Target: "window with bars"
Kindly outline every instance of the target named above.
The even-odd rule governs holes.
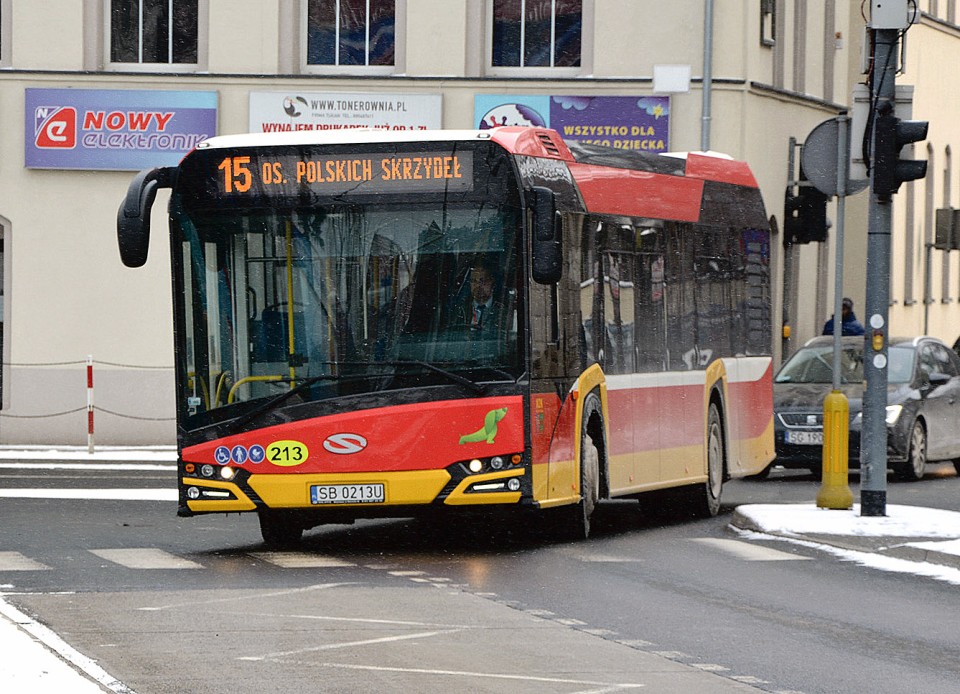
[[[196,64],[198,60],[198,0],[110,0],[109,25],[110,47],[110,61],[114,63],[157,64]]]
[[[548,68],[581,67],[582,30],[583,22],[582,0],[493,0],[493,11],[490,60],[492,68]]]
[[[306,59],[308,66],[357,67],[391,67],[395,65],[396,31],[396,0],[307,0]]]

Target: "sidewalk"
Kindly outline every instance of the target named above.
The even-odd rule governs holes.
[[[859,503],[850,510],[820,509],[812,502],[807,504],[746,505],[735,508],[731,522],[733,527],[746,533],[758,533],[785,540],[821,546],[834,554],[877,568],[933,576],[960,584],[960,512],[899,505],[887,505],[884,517],[861,517]]]

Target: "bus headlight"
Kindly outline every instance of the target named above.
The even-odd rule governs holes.
[[[473,473],[478,473],[482,470],[483,466],[482,460],[477,459],[471,459],[468,464],[468,469]]]
[[[233,468],[229,467],[224,467],[220,469],[220,475],[222,479],[227,480],[231,480],[235,476],[236,472]]]
[[[201,467],[201,475],[208,478],[213,476],[214,472],[214,468],[211,464],[206,464]]]
[[[187,490],[187,495],[189,499],[194,500],[198,499],[200,496],[200,490],[196,487],[189,487]]]
[[[507,488],[511,491],[517,491],[520,489],[521,483],[518,478],[510,478],[507,482]]]
[[[499,470],[502,469],[504,462],[502,457],[498,456],[494,456],[490,461],[490,467],[495,470]]]

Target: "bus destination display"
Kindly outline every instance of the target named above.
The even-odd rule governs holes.
[[[363,194],[467,192],[473,190],[473,151],[441,152],[328,155],[313,156],[308,153],[275,154],[255,152],[222,157],[217,164],[218,194],[225,196],[295,196],[308,192],[319,195],[340,195],[350,192]]]

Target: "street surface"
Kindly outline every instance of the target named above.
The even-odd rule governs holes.
[[[808,546],[744,537],[728,527],[736,505],[811,502],[819,485],[805,474],[775,470],[768,480],[729,483],[720,517],[697,522],[625,501],[602,506],[590,541],[560,542],[547,525],[518,518],[464,519],[441,528],[414,521],[374,521],[308,531],[300,551],[266,552],[254,515],[177,518],[171,495],[176,475],[171,464],[59,466],[0,463],[0,599],[26,628],[50,630],[98,683],[93,690],[147,694],[190,691],[219,692],[419,690],[425,692],[609,692],[639,689],[652,692],[926,692],[960,692],[960,638],[954,616],[960,612],[957,586],[936,579],[869,569]],[[949,465],[932,467],[919,484],[889,483],[888,502],[960,511],[960,480]]]

